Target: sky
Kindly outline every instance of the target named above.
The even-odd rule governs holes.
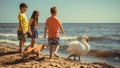
[[[45,22],[47,18],[51,16],[50,12],[50,8],[54,6],[56,6],[58,9],[58,13],[57,17],[60,18],[63,23],[120,23],[120,0],[0,0],[0,23],[18,23],[18,13],[20,12],[19,8],[19,4],[22,3],[26,3],[28,5],[28,9],[26,13],[26,15],[29,21],[30,16],[31,18],[32,13],[34,10],[38,10],[40,13],[39,19],[39,23],[43,23]]]

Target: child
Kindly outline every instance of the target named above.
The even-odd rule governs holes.
[[[25,3],[21,3],[20,6],[20,11],[18,15],[19,24],[18,27],[18,33],[17,31],[18,36],[18,40],[20,40],[19,43],[19,52],[22,53],[22,46],[24,45],[25,41],[26,37],[27,39],[28,26],[28,21],[26,16],[25,13],[28,7],[27,6]]]
[[[59,18],[55,17],[57,16],[57,12],[58,12],[56,7],[52,7],[51,10],[51,17],[49,17],[46,21],[44,31],[44,38],[46,38],[46,33],[48,29],[48,44],[50,47],[50,60],[52,57],[53,49],[55,48],[54,56],[55,55],[56,57],[60,57],[57,55],[57,52],[59,48],[59,28],[61,30],[64,35],[65,33],[63,29],[61,21],[60,22]]]
[[[38,31],[37,30],[38,26],[38,22],[39,12],[36,10],[34,10],[32,15],[30,19],[29,26],[29,30],[31,34],[30,39],[31,37],[31,47],[35,47],[34,46],[36,39],[37,37],[38,39]]]

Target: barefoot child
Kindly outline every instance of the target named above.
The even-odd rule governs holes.
[[[59,57],[57,54],[57,52],[59,48],[59,28],[61,30],[64,35],[65,33],[63,29],[61,21],[60,22],[59,18],[55,17],[57,16],[57,12],[58,12],[56,7],[52,7],[51,10],[51,17],[49,17],[46,21],[44,31],[44,38],[46,38],[46,33],[48,29],[48,44],[50,47],[50,60],[52,58],[52,54],[54,49],[55,49],[54,55],[57,57]]]
[[[22,46],[24,45],[25,41],[26,37],[27,39],[28,26],[28,21],[26,16],[25,13],[27,9],[27,5],[25,3],[21,3],[20,6],[20,11],[18,15],[18,18],[19,22],[17,34],[18,36],[18,40],[20,40],[19,43],[19,52],[22,53]]]
[[[34,10],[32,15],[30,19],[29,26],[29,30],[31,34],[30,39],[31,37],[31,45],[29,46],[34,47],[36,39],[37,37],[38,39],[38,33],[37,29],[38,27],[38,23],[39,11],[35,10]]]

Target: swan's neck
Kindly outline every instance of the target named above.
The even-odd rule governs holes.
[[[90,45],[84,40],[82,40],[82,44],[85,46],[86,50],[86,52],[89,52],[90,48]]]

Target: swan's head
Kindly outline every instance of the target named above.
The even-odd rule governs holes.
[[[81,38],[81,40],[85,40],[87,43],[89,40],[88,36],[84,35],[82,35]]]

